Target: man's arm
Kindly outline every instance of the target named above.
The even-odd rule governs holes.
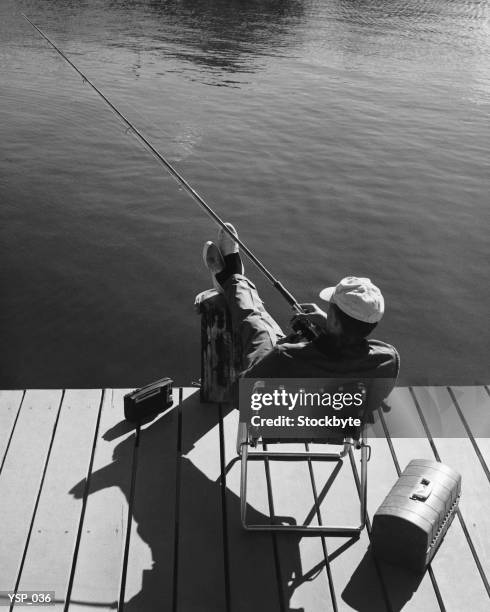
[[[400,357],[398,352],[394,347],[390,345],[392,352],[392,360],[387,364],[383,365],[384,372],[383,378],[373,378],[371,385],[369,396],[369,411],[372,412],[380,407],[381,403],[386,399],[395,387],[400,367]]]

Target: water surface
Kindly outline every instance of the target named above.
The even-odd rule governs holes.
[[[397,345],[402,357],[402,382],[442,384],[489,382],[488,283],[489,172],[488,125],[490,95],[488,2],[455,0],[403,1],[308,0],[241,1],[209,0],[45,2],[4,0],[0,6],[0,135],[1,326],[3,343],[0,388],[134,386],[167,374],[183,385],[199,378],[199,321],[192,308],[194,295],[211,285],[200,259],[202,243],[216,234],[211,222],[84,83],[18,14],[24,10],[145,134],[222,216],[236,224],[244,240],[300,301],[314,301],[318,290],[346,275],[368,276],[384,290],[388,311],[375,336]],[[289,308],[267,283],[249,266],[273,314],[287,326]]]

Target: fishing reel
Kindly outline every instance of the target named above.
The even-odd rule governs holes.
[[[291,327],[296,337],[296,341],[309,340],[309,341],[313,340],[318,337],[320,333],[317,327],[312,323],[308,321],[301,321],[293,319]]]
[[[295,303],[293,307],[296,313],[291,322],[291,327],[293,331],[293,337],[295,337],[295,341],[300,342],[305,340],[312,341],[324,332],[328,315],[315,304],[303,304]]]

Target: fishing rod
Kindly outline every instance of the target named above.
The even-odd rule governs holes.
[[[93,89],[111,109],[116,116],[134,133],[159,162],[163,164],[167,170],[187,192],[222,229],[237,243],[252,262],[266,277],[285,299],[292,308],[298,313],[305,312],[296,299],[250,250],[226,225],[225,223],[186,180],[152,144],[114,105],[90,80],[48,37],[43,31],[28,18],[25,14],[21,13],[23,17],[49,44],[81,77],[83,81],[89,84]]]

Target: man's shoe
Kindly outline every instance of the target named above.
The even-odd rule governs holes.
[[[221,252],[217,245],[211,241],[207,241],[204,245],[202,254],[204,263],[207,268],[211,273],[214,288],[219,292],[223,294],[223,289],[217,280],[215,275],[223,271],[225,267],[225,263]]]
[[[224,257],[230,254],[239,252],[239,246],[225,231],[221,226],[218,232],[218,245],[221,252]],[[234,235],[238,237],[237,231],[231,223],[224,223],[228,228]]]
[[[244,267],[239,252],[239,245],[227,234],[221,226],[218,232],[218,244],[225,263],[225,271],[223,275],[227,277],[233,274],[244,274]],[[228,227],[233,234],[238,237],[238,233],[231,223],[225,223],[226,227]],[[222,277],[218,276],[219,280],[222,281]]]

